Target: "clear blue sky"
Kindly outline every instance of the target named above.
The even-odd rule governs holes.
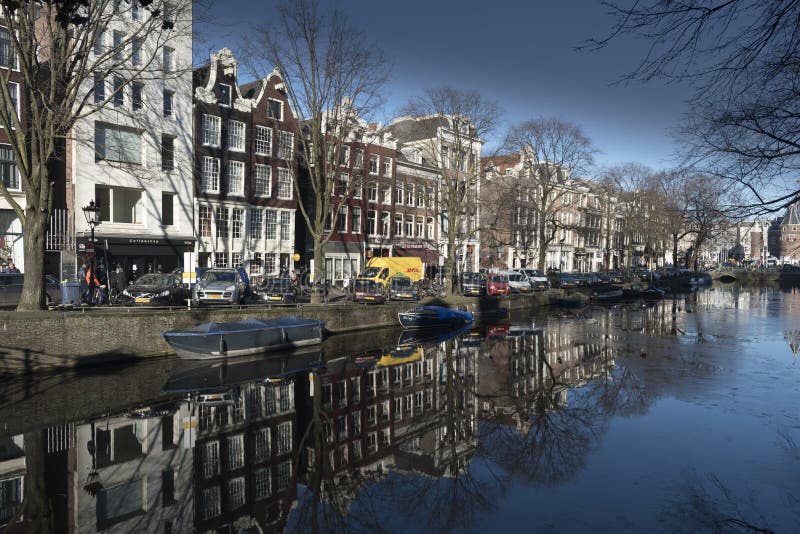
[[[507,124],[541,116],[554,116],[581,125],[601,152],[597,162],[605,166],[634,160],[658,169],[672,166],[676,146],[670,134],[687,110],[684,102],[690,93],[682,86],[657,82],[612,85],[635,65],[646,51],[645,43],[626,37],[597,52],[577,51],[573,48],[591,37],[603,37],[613,21],[594,0],[475,1],[407,0],[400,2],[352,0],[336,2],[356,26],[362,28],[369,40],[381,47],[394,66],[387,90],[387,106],[382,121],[391,118],[410,97],[421,93],[423,88],[447,85],[478,91],[500,104]],[[195,50],[195,62],[207,61],[208,54],[226,46],[240,56],[240,36],[249,30],[248,23],[268,21],[275,0],[217,0],[210,13],[214,25],[199,24]]]

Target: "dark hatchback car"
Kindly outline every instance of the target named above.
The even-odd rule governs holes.
[[[258,303],[287,304],[292,304],[297,302],[297,290],[291,279],[287,278],[267,278],[260,285],[255,288],[255,298]]]
[[[185,305],[190,297],[190,290],[183,285],[180,275],[174,274],[150,273],[137,279],[122,292],[123,303],[130,305],[155,305],[174,306]]]
[[[551,274],[551,278],[550,279],[553,286],[559,288],[574,288],[579,286],[578,282],[572,274],[568,273],[555,272]]]
[[[395,276],[388,282],[388,296],[390,300],[410,300],[414,301],[419,300],[421,296],[419,285],[412,282],[410,278],[401,276]]]
[[[386,299],[382,286],[371,280],[356,280],[354,284],[353,293],[353,302],[378,303],[384,303]]]
[[[21,295],[23,285],[24,277],[23,273],[0,273],[0,306],[4,307],[17,306]],[[56,304],[61,302],[61,291],[59,283],[52,277],[46,274],[46,295],[45,299],[47,304]]]
[[[486,294],[486,279],[483,274],[475,272],[467,272],[462,274],[461,283],[461,291],[462,295],[471,296],[480,296]]]

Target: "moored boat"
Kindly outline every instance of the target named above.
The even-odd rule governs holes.
[[[473,320],[473,315],[469,312],[447,308],[439,306],[419,306],[407,312],[398,313],[398,317],[401,325],[407,329],[434,328],[452,328],[471,323]]]
[[[590,297],[591,302],[616,302],[621,300],[625,298],[623,291],[624,290],[619,289],[613,290],[595,294]]]
[[[276,319],[264,320],[252,318],[237,322],[223,323],[211,322],[181,331],[171,331],[161,333],[165,340],[180,357],[188,359],[205,359],[237,356],[318,344],[322,342],[324,327],[324,321],[313,320],[294,317],[285,317]]]

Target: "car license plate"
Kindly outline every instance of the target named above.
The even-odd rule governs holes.
[[[207,298],[214,299],[221,299],[223,295],[219,294],[207,294]]]
[[[403,293],[399,295],[399,296],[403,298],[411,298],[412,296],[411,294],[407,293]]]
[[[374,296],[368,296],[364,297],[365,299],[366,300],[373,300],[374,302],[375,298]]]
[[[135,303],[150,303],[151,301],[151,299],[150,298],[140,297],[136,297],[135,299]]]
[[[279,296],[271,296],[270,295],[269,300],[274,301],[280,301],[281,299],[281,297]]]

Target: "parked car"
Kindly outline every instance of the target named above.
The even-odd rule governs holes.
[[[172,306],[179,305],[185,305],[190,293],[188,289],[182,283],[181,276],[174,274],[151,273],[140,277],[122,291],[121,303],[129,305],[168,305]]]
[[[387,300],[382,285],[372,280],[357,280],[354,282],[353,295],[353,302],[360,302],[383,303]]]
[[[461,277],[461,286],[460,288],[462,295],[473,296],[480,296],[485,294],[487,289],[486,284],[485,275],[478,272],[464,272]]]
[[[489,295],[508,295],[510,292],[510,288],[508,278],[506,275],[497,273],[489,273],[486,278],[486,293]]]
[[[20,273],[0,273],[0,306],[11,306],[15,307],[18,305],[22,290],[24,279],[24,274]],[[61,292],[59,283],[56,279],[46,274],[45,298],[47,305],[61,303]]]
[[[240,304],[246,301],[250,296],[249,282],[243,270],[232,268],[212,268],[205,271],[195,285],[192,295],[192,305],[215,304]]]
[[[507,276],[510,289],[513,292],[523,294],[528,294],[532,292],[532,288],[525,275],[517,271],[507,271],[501,273]]]
[[[550,283],[546,275],[540,271],[532,269],[518,269],[518,271],[525,275],[534,291],[545,291],[550,289]]]
[[[254,287],[254,299],[260,303],[292,304],[297,302],[297,289],[291,279],[287,278],[267,278],[259,286]]]
[[[393,276],[388,283],[388,296],[389,300],[420,300],[421,296],[420,286],[409,278],[404,276]]]
[[[621,273],[614,271],[610,271],[608,274],[609,282],[613,284],[621,284],[625,283],[625,278]]]
[[[571,273],[553,272],[551,279],[552,285],[559,288],[573,288],[578,287],[578,282]]]

